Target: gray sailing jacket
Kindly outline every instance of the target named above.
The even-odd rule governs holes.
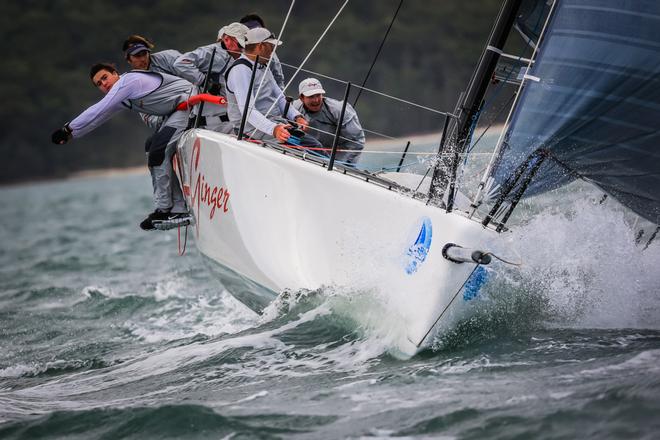
[[[132,70],[132,72],[138,72],[153,75],[157,75],[161,80],[160,86],[150,93],[140,98],[127,100],[122,103],[127,107],[137,112],[152,115],[169,117],[175,111],[178,104],[188,99],[196,90],[195,86],[186,80],[169,74],[157,72],[140,70]]]
[[[179,51],[171,49],[157,52],[150,55],[150,63],[149,70],[157,72],[164,73],[176,76],[182,76],[177,70],[175,66],[175,61],[182,55]]]
[[[278,121],[282,120],[282,110],[284,99],[282,92],[273,77],[272,71],[265,69],[265,66],[260,66],[256,71],[250,106],[253,107],[264,115],[271,109],[267,118],[274,121]],[[227,107],[229,119],[234,125],[235,129],[239,128],[242,115],[235,95],[232,90],[227,89],[227,99],[228,103]],[[252,73],[248,70],[253,63],[243,56],[232,64],[225,74],[225,80],[231,69],[237,63],[247,63],[245,67],[245,74],[249,76]],[[247,122],[245,129],[245,133],[252,133],[256,128]],[[299,113],[292,108],[289,109],[290,117],[297,116]],[[260,134],[270,135],[270,133],[263,133],[259,132],[253,134],[253,137],[260,138]],[[260,84],[262,84],[258,97],[254,98]]]
[[[211,72],[212,80],[224,84],[224,80],[222,77],[226,69],[233,60],[227,51],[221,47],[221,43],[213,43],[213,44],[202,46],[192,51],[184,53],[177,58],[173,65],[176,70],[178,75],[194,84],[198,86],[203,86],[205,79],[205,74],[208,70],[209,65],[211,61],[211,57],[214,47],[216,51]]]
[[[319,112],[311,112],[305,109],[300,98],[291,104],[308,120],[310,127],[309,132],[312,136],[316,137],[323,146],[330,148],[333,144],[334,136],[340,117],[343,102],[328,97],[324,97],[324,102]],[[365,142],[365,135],[360,123],[356,112],[350,104],[347,104],[338,143],[338,149],[351,150],[337,153],[336,160],[352,164],[356,162],[363,147]]]
[[[176,70],[174,63],[181,54],[179,51],[171,49],[157,52],[150,55],[150,60],[149,71],[164,73],[176,76],[181,76]],[[144,123],[150,128],[159,129],[164,119],[162,116],[151,115],[144,113],[140,113],[140,116]]]
[[[226,70],[233,60],[229,53],[222,46],[220,42],[200,47],[192,51],[182,54],[174,61],[173,65],[178,75],[201,88],[205,81],[205,74],[208,70],[211,60],[211,56],[215,47],[216,51],[213,61],[213,66],[211,70],[211,80],[221,86],[220,95],[226,96],[226,86],[224,76]],[[228,114],[225,106],[206,104],[203,111],[202,115],[206,117],[224,115]]]

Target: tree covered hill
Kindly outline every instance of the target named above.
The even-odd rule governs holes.
[[[281,0],[247,0],[232,3],[183,0],[140,1],[60,0],[46,2],[31,0],[5,0],[0,5],[0,29],[4,60],[0,83],[1,109],[0,151],[3,159],[0,182],[63,176],[76,170],[144,164],[143,143],[149,132],[134,113],[126,111],[86,137],[63,146],[50,144],[50,134],[102,97],[88,79],[89,65],[99,61],[113,61],[122,71],[127,68],[120,48],[124,38],[135,32],[152,38],[159,49],[173,48],[184,52],[214,41],[219,28],[250,12],[262,14],[272,32],[278,33],[291,3]],[[441,110],[452,110],[478,59],[499,7],[498,0],[405,0],[366,86],[370,88]],[[357,84],[362,83],[400,0],[352,0],[307,63],[304,68]],[[339,0],[297,1],[282,38],[285,43],[277,50],[283,62],[297,66],[306,56],[343,2]],[[442,118],[364,91],[356,107],[365,128],[390,135],[441,130]],[[323,79],[324,86],[331,96],[342,98],[344,85]],[[290,96],[297,96],[297,83],[310,74],[301,72],[287,91]],[[286,76],[293,74],[293,69],[285,68]],[[357,96],[354,90],[350,102]]]

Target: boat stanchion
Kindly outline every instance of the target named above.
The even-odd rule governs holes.
[[[209,87],[211,75],[216,53],[216,49],[214,46],[211,56],[209,65],[201,93],[207,93]],[[204,101],[201,101],[194,123],[194,128],[198,128],[202,117],[202,113],[204,108]]]
[[[257,54],[252,70],[251,77],[249,86],[247,94],[245,101],[244,109],[239,130],[237,137],[237,140],[242,140],[244,132],[246,122],[249,111],[250,98],[252,93],[256,72],[258,65],[259,61],[259,57]]]
[[[286,101],[283,113],[284,119],[288,120],[290,123],[293,122],[288,119],[288,115],[287,117],[290,107],[290,106],[293,100],[293,98],[289,96],[285,96],[285,101]]]
[[[407,153],[411,143],[411,141],[408,141],[405,148],[401,158],[398,165],[397,170],[396,172],[400,172],[402,166]]]
[[[450,120],[450,116],[446,113],[445,117],[441,139],[437,155],[437,161],[433,169],[433,172],[429,189],[427,204],[439,195],[439,190],[442,185],[442,177],[445,172],[442,165],[442,156],[445,152],[446,138]]]
[[[484,265],[489,264],[492,260],[490,253],[475,249],[465,248],[453,243],[447,243],[442,250],[442,254],[445,259],[458,264],[465,263],[474,263]]]
[[[347,104],[351,86],[349,81],[346,86],[345,94],[339,119],[337,125],[333,142],[332,150],[329,161],[328,166],[328,171],[332,171],[336,155],[338,143],[345,113],[346,106]]]

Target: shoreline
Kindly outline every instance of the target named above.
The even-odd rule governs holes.
[[[139,166],[120,167],[110,168],[100,168],[76,171],[63,176],[55,177],[33,177],[25,180],[10,182],[0,182],[0,189],[19,186],[79,179],[99,177],[103,177],[122,176],[148,174],[148,168],[143,165]],[[394,139],[380,139],[376,137],[367,140],[367,145],[375,147],[375,150],[386,150],[396,147],[402,147],[408,140],[418,143],[431,143],[438,142],[440,138],[440,134],[436,132],[430,133],[419,133],[414,135],[406,136]],[[502,130],[504,124],[496,124],[489,128],[497,133]]]
[[[148,168],[145,166],[130,166],[132,167],[113,168],[93,169],[76,171],[64,176],[56,177],[42,177],[44,178],[35,177],[20,181],[0,183],[0,189],[39,184],[81,179],[99,177],[103,177],[122,176],[148,174]]]
[[[131,175],[148,174],[148,168],[145,166],[131,166],[133,167],[117,168],[112,168],[94,169],[77,171],[70,174],[62,179],[60,180],[70,180],[91,177],[99,177],[123,175]]]

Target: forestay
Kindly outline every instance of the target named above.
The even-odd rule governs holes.
[[[501,183],[513,178],[517,169],[531,170],[539,158],[533,152],[543,151],[546,157],[525,194],[527,196],[557,187],[579,178],[592,182],[642,216],[656,223],[660,222],[660,31],[660,2],[652,0],[558,0],[533,66],[527,75],[518,104],[514,110],[492,174]]]

